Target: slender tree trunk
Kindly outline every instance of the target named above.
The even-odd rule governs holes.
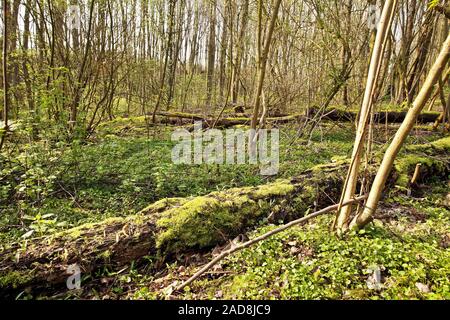
[[[220,44],[220,50],[219,73],[219,100],[222,104],[224,100],[224,90],[226,86],[226,70],[227,54],[228,32],[229,27],[228,24],[230,11],[229,8],[229,0],[225,0],[225,3],[223,3],[223,25]]]
[[[282,0],[276,0],[273,11],[268,31],[266,37],[264,47],[260,55],[260,61],[258,61],[257,80],[257,85],[255,93],[251,126],[252,129],[256,129],[260,112],[261,98],[266,70],[266,68],[270,47],[272,40],[273,33],[278,15],[279,8]]]
[[[169,24],[168,33],[167,46],[166,48],[162,72],[159,91],[156,103],[153,111],[152,118],[152,123],[155,123],[156,119],[156,114],[159,109],[164,92],[165,82],[170,55],[170,51],[169,49],[172,45],[173,32],[174,26],[174,20],[175,20],[174,16],[175,10],[176,0],[170,0],[169,5]]]
[[[430,97],[434,86],[438,81],[449,60],[450,50],[450,34],[446,40],[440,53],[428,75],[426,80],[407,115],[396,134],[392,142],[386,151],[383,159],[371,188],[364,210],[353,219],[350,227],[362,228],[370,221],[373,214],[376,210],[389,174],[391,172],[393,164],[401,148],[416,122],[417,118]]]
[[[84,79],[90,54],[92,43],[92,34],[94,15],[95,1],[92,1],[90,5],[89,14],[88,28],[86,38],[86,46],[77,78],[75,86],[75,95],[73,100],[70,106],[69,128],[72,134],[76,126],[78,115],[78,109],[82,94],[87,84]]]
[[[425,65],[433,35],[435,30],[434,25],[435,18],[434,11],[429,13],[424,22],[422,28],[423,29],[421,35],[418,40],[419,46],[417,50],[418,51],[418,55],[415,61],[407,83],[408,95],[408,101],[412,101],[417,92],[420,82],[422,75],[425,71]]]
[[[4,24],[3,29],[3,52],[2,56],[3,60],[3,92],[4,90],[3,99],[3,114],[2,112],[3,120],[2,118],[4,127],[2,131],[0,131],[1,135],[0,142],[0,152],[4,144],[8,130],[8,123],[9,101],[9,90],[8,67],[7,61],[8,55],[8,28],[9,18],[8,20],[9,12],[9,0],[3,0],[3,20]]]
[[[351,56],[351,50],[347,40],[342,39],[342,45],[341,59],[342,67],[342,74],[346,74],[349,67]],[[347,7],[345,11],[345,32],[350,35],[351,32],[351,17],[353,4],[353,0],[349,0],[346,4]],[[344,106],[348,107],[350,106],[348,85],[347,81],[343,84],[343,88],[342,97]]]
[[[386,0],[375,42],[368,74],[365,93],[360,113],[360,117],[358,125],[352,157],[352,161],[343,191],[340,203],[345,202],[354,197],[356,189],[362,154],[363,146],[367,131],[367,125],[373,102],[373,95],[376,85],[381,65],[381,60],[383,56],[384,48],[387,39],[387,35],[391,26],[393,14],[395,10],[396,0]],[[352,205],[342,207],[338,212],[337,221],[336,225],[338,233],[342,233],[347,227],[350,214],[352,210]]]
[[[31,0],[26,0],[24,20],[23,46],[23,57],[22,64],[23,76],[25,84],[28,107],[31,113],[35,113],[36,111],[35,107],[31,81],[28,68],[28,62],[29,64],[28,57],[29,44],[30,32],[30,16]],[[33,117],[37,118],[37,114],[33,114]]]
[[[80,46],[80,37],[79,35],[80,31],[77,26],[72,26],[71,35],[72,39],[72,43],[73,49],[76,54],[79,52]],[[78,1],[79,0],[70,0],[70,4],[73,6],[79,6]]]
[[[9,43],[10,49],[9,47],[9,52],[13,53],[10,58],[11,72],[10,76],[11,86],[16,86],[19,82],[19,69],[18,58],[14,56],[14,52],[17,50],[19,22],[18,23],[20,0],[13,0],[10,22],[9,20],[9,37],[10,35]]]
[[[179,54],[181,48],[182,30],[182,25],[180,22],[176,31],[177,36],[174,42],[170,47],[170,55],[168,71],[169,69],[168,85],[168,93],[166,105],[166,110],[170,110],[175,94],[176,80],[178,60]],[[182,20],[184,5],[184,1],[178,1],[178,15],[177,13],[178,18],[173,18],[174,22],[173,29],[175,26],[175,21],[180,21]]]
[[[239,94],[240,80],[240,76],[243,53],[244,47],[244,40],[247,27],[249,11],[249,0],[244,0],[242,11],[243,11],[241,19],[239,34],[236,45],[236,55],[233,68],[231,92],[232,102],[234,105],[238,103],[237,102]]]
[[[191,42],[190,46],[191,46],[190,54],[189,59],[189,68],[191,73],[195,73],[195,68],[196,58],[198,50],[198,44],[199,22],[199,15],[198,0],[194,0],[194,11],[193,16],[194,14],[193,30]]]
[[[215,54],[216,48],[215,44],[216,40],[216,0],[213,0],[210,5],[210,17],[209,28],[208,51],[207,74],[207,86],[206,99],[206,103],[205,107],[210,109],[211,105],[211,100],[213,91],[214,77],[215,60],[216,56]]]
[[[399,55],[398,74],[398,87],[396,103],[401,104],[405,99],[408,99],[408,92],[409,92],[407,80],[408,67],[409,65],[411,54],[411,47],[414,36],[414,25],[415,19],[417,12],[418,7],[417,0],[409,0],[404,3],[406,16],[406,26],[402,30],[402,34],[401,47]]]

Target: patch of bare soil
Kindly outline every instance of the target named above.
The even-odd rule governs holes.
[[[398,204],[390,204],[382,203],[374,216],[375,219],[378,219],[384,222],[390,222],[395,220],[399,220],[399,218],[404,217],[410,222],[415,223],[421,222],[425,222],[427,218],[427,214],[421,212],[414,208]]]
[[[450,233],[447,233],[447,234],[443,236],[439,244],[441,247],[445,249],[450,248]]]

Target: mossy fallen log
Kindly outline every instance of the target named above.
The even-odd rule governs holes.
[[[181,124],[192,123],[196,121],[202,121],[205,127],[211,126],[215,123],[218,128],[226,128],[241,125],[249,125],[251,120],[249,117],[226,117],[218,119],[217,123],[215,118],[208,116],[204,116],[196,114],[176,112],[160,112],[156,115],[160,117],[159,121],[163,123],[172,124]],[[329,108],[324,111],[322,119],[332,121],[353,122],[358,118],[358,113],[354,111],[350,111],[337,108]],[[402,123],[406,116],[407,111],[380,111],[374,113],[374,121],[377,123]],[[293,122],[306,121],[307,118],[303,115],[299,114],[293,114],[293,115],[274,117],[268,117],[266,120],[267,123],[276,124],[283,124]],[[441,113],[432,111],[425,111],[419,115],[417,122],[422,124],[433,123],[439,119]],[[309,117],[310,117],[317,113],[319,109],[311,108],[309,111]]]
[[[157,115],[160,119],[158,120],[163,123],[170,124],[180,124],[192,123],[196,121],[202,121],[204,127],[210,127],[214,125],[219,128],[227,128],[240,125],[250,125],[251,119],[247,117],[226,117],[217,119],[211,116],[204,116],[196,114],[176,112],[158,112]],[[276,124],[281,124],[303,120],[305,116],[298,114],[293,115],[277,117],[268,117],[265,122]]]
[[[237,188],[216,192],[201,197],[164,199],[150,205],[137,214],[126,217],[111,218],[98,223],[88,224],[45,237],[27,240],[7,246],[0,246],[0,295],[11,295],[25,289],[40,290],[57,285],[63,285],[68,277],[67,270],[73,264],[78,265],[84,275],[106,266],[112,269],[116,269],[147,256],[167,257],[171,255],[214,246],[237,236],[270,216],[277,220],[290,220],[301,217],[310,208],[322,207],[331,204],[337,199],[349,164],[345,161],[337,163],[315,167],[294,178],[281,180],[261,186]],[[427,145],[409,147],[409,152],[429,160],[425,165],[433,175],[448,175],[450,164],[450,137]],[[401,175],[412,175],[417,162],[408,155],[408,159],[400,157],[401,165],[397,166],[390,181],[391,186]],[[375,167],[369,170],[370,177],[374,175]]]
[[[352,122],[356,120],[358,116],[358,113],[354,111],[350,111],[337,108],[330,108],[324,111],[323,119],[333,121]],[[374,113],[374,123],[385,123],[386,121],[389,123],[402,123],[406,116],[407,111],[380,111]],[[433,123],[439,118],[440,114],[439,112],[429,111],[425,111],[420,114],[417,120],[418,123],[426,124],[427,123]],[[314,114],[318,112],[317,108],[310,111]]]
[[[66,271],[70,265],[77,264],[84,275],[102,266],[117,268],[146,256],[163,256],[195,249],[209,247],[236,236],[271,214],[280,219],[303,213],[315,202],[320,203],[331,201],[324,195],[335,196],[334,192],[342,179],[345,165],[341,164],[329,167],[316,168],[295,179],[282,180],[256,187],[237,188],[209,194],[205,196],[182,199],[164,199],[149,206],[137,214],[123,218],[113,218],[97,223],[85,225],[49,236],[25,241],[13,245],[0,251],[0,294],[6,291],[14,291],[28,287],[39,288],[64,283],[68,276]]]

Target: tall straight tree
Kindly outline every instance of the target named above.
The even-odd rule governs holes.
[[[426,80],[419,93],[408,112],[405,119],[398,130],[392,142],[386,151],[383,159],[371,188],[368,199],[363,211],[354,218],[350,226],[351,228],[355,227],[360,228],[367,224],[376,210],[387,179],[392,169],[393,164],[401,148],[416,122],[419,115],[430,97],[434,86],[442,75],[444,69],[449,61],[450,51],[450,35],[448,35],[440,53],[428,75]]]
[[[163,65],[161,78],[160,82],[160,86],[156,103],[153,111],[152,118],[152,123],[155,123],[157,111],[158,111],[164,94],[165,85],[165,81],[167,73],[167,69],[169,62],[170,55],[170,50],[172,46],[173,33],[175,21],[175,8],[177,0],[170,0],[169,3],[168,21],[169,27],[167,33],[168,33],[167,40],[167,44],[165,50],[164,60]]]
[[[373,96],[379,73],[385,45],[391,26],[397,1],[395,0],[386,0],[380,21],[378,25],[378,29],[372,54],[363,102],[361,108],[359,121],[357,129],[351,163],[344,187],[342,193],[340,203],[346,202],[354,197],[357,184],[364,141],[366,137],[367,129],[367,125],[373,102]],[[352,210],[352,205],[341,207],[337,214],[336,227],[339,234],[347,229],[349,217]]]
[[[8,27],[9,19],[8,21],[9,9],[9,0],[3,0],[3,35],[3,52],[2,56],[3,62],[3,92],[4,90],[3,99],[3,127],[2,131],[0,131],[1,135],[0,140],[0,151],[4,144],[8,130],[8,123],[9,101],[9,90],[8,67],[7,63],[8,53]]]
[[[239,34],[236,42],[235,57],[232,74],[232,84],[230,89],[231,91],[232,103],[236,105],[238,98],[239,94],[241,67],[242,59],[244,48],[244,41],[248,22],[249,8],[249,0],[244,0],[242,7],[241,20],[239,30]]]
[[[216,0],[212,0],[210,6],[209,36],[208,43],[208,47],[207,76],[207,84],[206,103],[206,107],[210,109],[211,100],[213,91],[214,75],[215,61],[216,57],[215,53],[216,49]]]
[[[273,34],[278,15],[279,7],[280,9],[281,0],[276,0],[274,6],[270,23],[265,40],[263,48],[260,54],[258,54],[259,60],[257,63],[257,81],[254,99],[253,108],[253,112],[251,122],[251,128],[256,129],[260,112],[261,98],[265,76],[268,57]],[[258,0],[260,1],[259,5],[262,9],[262,0]],[[260,26],[262,18],[259,14]],[[258,44],[262,42],[259,36]],[[261,47],[261,43],[257,45]],[[259,35],[262,29],[260,28]]]
[[[222,6],[223,17],[222,24],[222,30],[220,43],[219,78],[219,100],[221,104],[224,99],[224,90],[226,86],[226,70],[227,54],[229,54],[227,51],[228,36],[229,26],[229,16],[231,11],[230,6],[230,1],[224,0]]]

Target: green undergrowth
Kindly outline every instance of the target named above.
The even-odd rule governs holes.
[[[175,144],[169,140],[173,127],[164,126],[149,134],[125,135],[123,129],[98,135],[88,142],[61,143],[51,144],[44,141],[21,145],[0,154],[0,211],[0,240],[3,244],[24,237],[52,234],[86,223],[95,223],[111,217],[121,217],[133,215],[155,201],[165,198],[198,196],[236,187],[264,185],[278,178],[293,177],[317,165],[338,162],[349,157],[353,147],[354,134],[350,124],[332,124],[322,126],[316,130],[310,143],[303,138],[295,139],[298,129],[288,126],[281,127],[280,174],[270,178],[261,176],[257,166],[247,165],[174,165],[171,160],[171,150]],[[232,278],[222,278],[211,283],[211,291],[201,292],[200,296],[215,295],[216,284],[221,286],[224,297],[249,298],[356,298],[360,297],[385,298],[392,294],[394,298],[423,297],[448,297],[448,278],[442,278],[443,271],[448,273],[448,256],[437,249],[432,255],[434,243],[448,228],[448,211],[427,201],[422,204],[425,211],[434,210],[439,213],[435,220],[430,213],[432,227],[441,232],[435,238],[409,245],[401,248],[397,240],[404,235],[399,231],[397,235],[387,232],[384,224],[372,226],[362,235],[352,235],[343,243],[327,233],[328,219],[310,226],[307,233],[303,228],[294,229],[269,241],[269,247],[247,252],[229,259],[227,268],[238,275]],[[240,211],[239,200],[249,211],[243,217],[257,220],[258,215],[268,214],[268,207],[273,205],[259,199],[262,195],[244,196],[236,193],[232,207],[227,207],[227,198],[201,197],[207,202],[197,203],[193,200],[188,209],[172,216],[169,210],[159,222],[159,226],[166,231],[160,234],[157,244],[171,243],[175,252],[178,246],[198,248],[219,240],[221,230],[209,231],[216,225],[225,225],[231,230],[240,227],[240,221],[235,222],[233,213]],[[448,151],[449,137],[433,143],[440,135],[428,132],[410,137],[406,148],[402,152],[403,163],[396,164],[410,177],[418,160],[427,165],[431,155],[423,145]],[[387,279],[385,291],[369,292],[362,287],[368,277],[363,271],[378,262],[381,268],[391,268],[393,273],[386,273],[385,278],[407,283],[408,291],[396,293],[391,290]],[[431,274],[410,275],[413,270],[399,268],[400,258],[396,254],[415,256],[422,250],[428,252],[438,270]],[[357,264],[365,255],[370,256],[371,244],[383,251],[394,251],[385,260],[369,259],[367,264]],[[417,294],[416,283],[428,285],[435,296],[427,294]],[[224,209],[218,214],[205,216],[205,206]],[[320,269],[334,254],[338,258],[327,269]],[[285,192],[286,184],[280,187],[274,182],[272,193]],[[298,249],[307,259],[293,258],[291,252]],[[305,248],[292,244],[296,238],[307,244]],[[331,274],[340,268],[344,271],[344,278]],[[116,124],[131,126],[126,119],[117,119]],[[409,152],[419,152],[419,157],[404,157]],[[377,142],[373,147],[377,151],[386,146]],[[258,229],[257,234],[269,230],[271,226]],[[394,259],[391,265],[381,265],[390,259]],[[416,258],[414,266],[419,266],[422,260]],[[18,282],[12,273],[10,283]],[[305,265],[310,251],[313,258]],[[261,261],[261,254],[268,257],[268,261]],[[321,247],[323,243],[329,244],[331,249]],[[189,201],[185,199],[177,205],[184,205]],[[350,253],[342,255],[347,249],[351,247]],[[344,262],[349,257],[348,270]],[[186,297],[196,293],[194,288]],[[286,250],[277,250],[281,244]],[[258,188],[259,192],[265,193],[264,188]],[[284,208],[291,203],[278,205]],[[187,225],[192,229],[184,230]]]
[[[423,187],[423,198],[413,198],[397,192],[384,200],[373,222],[366,229],[338,238],[328,230],[333,216],[322,216],[303,226],[294,227],[226,258],[208,274],[195,281],[181,293],[172,293],[171,298],[182,299],[346,299],[450,299],[450,210],[446,198],[450,186],[450,182]],[[90,283],[83,284],[83,290],[75,292],[66,292],[62,297],[69,299],[77,298],[98,299],[105,297],[116,299],[157,299],[166,296],[170,285],[186,279],[196,271],[199,265],[187,266],[181,261],[195,261],[198,254],[179,256],[180,261],[166,265],[166,273],[155,274],[148,271],[145,265],[138,268],[132,263],[124,272],[116,273],[105,270],[96,276],[111,285],[94,287]],[[252,238],[274,229],[276,225],[263,225],[247,235]],[[380,270],[380,283],[372,281],[374,270]],[[210,260],[208,255],[200,265]]]
[[[21,237],[32,237],[49,234],[87,223],[95,223],[106,218],[132,215],[154,202],[167,197],[185,197],[205,195],[211,192],[237,187],[261,185],[282,178],[293,177],[316,165],[339,161],[350,156],[353,145],[354,134],[351,124],[325,124],[317,128],[309,144],[304,138],[296,138],[298,129],[289,125],[282,126],[280,136],[280,168],[278,176],[268,177],[261,176],[257,165],[174,165],[171,160],[171,151],[174,145],[169,138],[175,127],[167,126],[157,126],[146,129],[144,117],[136,118],[118,118],[102,125],[90,140],[69,143],[44,139],[36,142],[9,143],[0,155],[0,241],[5,242],[15,241]],[[436,134],[410,138],[409,143],[414,144],[436,139]]]
[[[442,205],[448,190],[449,184],[441,184],[428,191],[425,198],[418,200],[403,196],[390,197],[380,211],[381,215],[366,229],[339,239],[329,232],[330,216],[322,217],[305,226],[293,228],[238,253],[226,259],[218,268],[225,274],[232,273],[214,280],[204,278],[193,283],[180,298],[212,299],[216,298],[225,299],[450,299],[450,235],[448,231],[450,223],[450,210]],[[381,284],[374,286],[367,282],[377,268],[381,273]],[[265,226],[258,229],[249,237],[253,237],[272,230],[275,226]]]
[[[99,134],[93,139],[87,142],[76,141],[70,144],[60,142],[42,141],[11,146],[0,154],[0,238],[2,242],[14,241],[23,236],[39,236],[62,230],[85,223],[97,222],[109,217],[126,216],[138,212],[148,204],[167,197],[185,197],[202,195],[234,187],[253,186],[267,183],[281,177],[291,177],[315,165],[332,161],[333,157],[347,156],[351,149],[352,133],[346,133],[344,129],[336,128],[329,132],[315,135],[312,144],[308,146],[301,139],[292,144],[292,139],[288,135],[296,133],[295,129],[287,127],[282,129],[281,140],[281,163],[279,175],[272,177],[261,176],[257,165],[174,165],[171,160],[171,150],[175,144],[169,140],[173,127],[163,126],[156,128],[148,137],[145,133],[128,135],[122,133],[108,134]],[[108,127],[103,127],[98,131],[103,133],[117,125],[131,127],[130,120],[117,119]]]

